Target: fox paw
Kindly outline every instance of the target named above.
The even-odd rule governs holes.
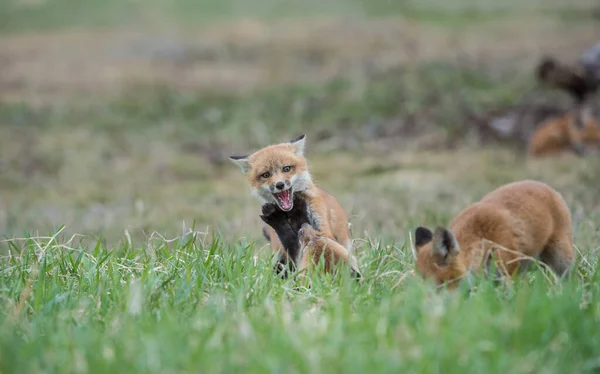
[[[262,205],[262,215],[266,217],[267,217],[274,213],[277,209],[277,208],[276,204],[271,203],[267,203],[267,204]]]
[[[260,217],[263,221],[269,225],[273,226],[277,226],[280,222],[285,222],[286,218],[286,213],[277,208],[276,204],[269,203],[262,206],[262,213]]]

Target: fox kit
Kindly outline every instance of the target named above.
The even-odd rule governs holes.
[[[300,246],[299,271],[302,271],[318,264],[322,257],[324,264],[324,270],[329,273],[334,273],[336,264],[344,263],[349,266],[353,277],[359,279],[362,277],[357,265],[356,259],[349,253],[347,249],[335,241],[324,236],[307,223],[304,223],[298,233],[298,238]]]
[[[290,142],[268,146],[248,156],[234,156],[230,158],[243,172],[247,177],[252,194],[257,197],[264,203],[274,203],[283,211],[288,212],[293,209],[296,194],[307,201],[308,217],[310,224],[319,230],[323,235],[337,241],[349,250],[351,246],[346,213],[334,197],[316,186],[312,181],[304,154],[305,143],[306,137],[303,135]],[[273,228],[268,225],[265,230],[274,251],[286,258],[286,251]]]
[[[499,262],[498,268],[512,275],[522,265],[526,268],[527,262],[522,256],[536,257],[560,275],[567,272],[574,258],[572,229],[570,211],[561,195],[556,191],[544,183],[527,180],[508,184],[498,188],[485,196],[478,202],[469,206],[455,217],[448,228],[439,227],[432,233],[429,229],[422,227],[417,228],[415,234],[415,243],[417,250],[416,270],[426,279],[433,279],[438,284],[448,284],[448,288],[455,288],[459,280],[471,270],[483,264],[487,268],[490,256],[494,251]]]
[[[596,149],[600,148],[600,127],[590,108],[583,107],[579,110],[576,110],[559,117],[548,120],[541,125],[535,131],[529,141],[528,152],[531,156],[540,157],[558,153],[567,150],[571,150],[579,155],[583,155],[592,149]]]

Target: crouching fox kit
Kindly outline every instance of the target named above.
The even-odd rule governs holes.
[[[428,228],[418,227],[415,232],[415,242],[417,250],[416,267],[421,276],[427,279],[432,279],[438,284],[447,284],[449,288],[455,288],[459,280],[480,265],[487,267],[491,254],[495,253],[498,263],[498,268],[511,275],[526,267],[527,261],[524,257],[536,257],[560,275],[566,274],[574,259],[573,240],[570,211],[561,195],[556,191],[544,183],[526,180],[512,183],[499,187],[462,211],[453,219],[448,228],[439,227],[432,233]]]
[[[303,135],[298,138],[289,142],[268,146],[255,152],[248,156],[233,156],[229,158],[238,165],[247,177],[252,194],[267,204],[275,204],[281,211],[288,212],[292,210],[297,196],[307,201],[308,218],[309,223],[327,237],[336,241],[348,249],[352,248],[351,244],[346,213],[334,197],[316,186],[311,178],[304,153],[306,137]],[[264,230],[274,251],[282,257],[284,262],[289,256],[285,247],[272,227],[266,226]]]

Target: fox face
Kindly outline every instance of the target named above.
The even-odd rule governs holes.
[[[282,210],[287,212],[292,210],[294,202],[294,193],[305,191],[311,183],[311,178],[307,168],[307,163],[304,157],[305,134],[287,143],[277,144],[266,147],[248,156],[233,156],[229,158],[238,166],[247,177],[252,194],[257,197],[264,203],[275,203]]]
[[[467,269],[459,255],[460,251],[459,245],[453,233],[449,230],[438,226],[433,233],[428,229],[423,227],[418,227],[415,232],[415,244],[417,251],[416,267],[419,274],[425,279],[430,279],[435,281],[439,285],[446,283],[450,289],[457,287],[457,281],[467,273]]]

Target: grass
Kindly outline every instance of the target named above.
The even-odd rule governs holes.
[[[303,373],[357,372],[482,373],[592,373],[600,371],[599,301],[600,199],[598,192],[600,159],[568,156],[528,161],[520,150],[480,142],[469,115],[533,100],[565,105],[565,98],[535,86],[530,66],[546,50],[571,60],[598,37],[594,2],[487,1],[312,1],[308,2],[172,1],[9,0],[0,2],[0,129],[0,237],[0,373],[192,372]],[[524,178],[543,180],[562,192],[571,210],[578,256],[574,277],[561,283],[540,268],[504,287],[476,278],[472,292],[438,292],[415,275],[411,233],[418,225],[445,225],[459,211],[499,185]],[[260,231],[259,202],[249,196],[244,176],[226,157],[296,137],[307,133],[307,155],[311,172],[318,185],[333,193],[349,213],[355,252],[365,281],[312,275],[312,290],[273,276],[271,252]]]
[[[0,372],[14,372],[201,372],[366,372],[495,373],[510,371],[522,373],[596,372],[599,364],[598,353],[600,348],[598,298],[598,273],[594,258],[579,259],[579,275],[565,283],[556,283],[538,270],[506,289],[476,278],[473,293],[437,293],[414,276],[412,253],[407,243],[365,243],[357,247],[365,280],[359,285],[347,276],[331,278],[313,275],[313,289],[295,289],[293,280],[284,281],[274,277],[269,256],[254,256],[254,242],[225,242],[218,236],[190,231],[186,236],[169,242],[157,237],[138,243],[123,242],[107,248],[101,241],[91,248],[77,245],[78,239],[56,235],[10,241],[11,255],[2,259],[0,299],[2,304],[0,343]]]
[[[112,243],[122,237],[125,230],[138,239],[155,230],[170,237],[179,234],[182,221],[227,232],[232,237],[249,235],[259,239],[260,230],[256,217],[258,202],[247,195],[243,176],[227,157],[248,152],[268,144],[292,139],[303,133],[308,135],[308,155],[313,175],[323,187],[334,192],[352,214],[357,232],[367,230],[396,239],[403,237],[393,229],[396,225],[409,230],[404,211],[415,220],[424,219],[438,210],[435,202],[445,196],[452,211],[499,184],[526,177],[542,178],[564,191],[577,188],[586,168],[595,168],[594,160],[549,160],[529,165],[516,161],[509,148],[477,149],[477,132],[464,114],[518,103],[522,92],[532,86],[531,78],[520,74],[504,80],[483,70],[444,63],[431,63],[376,73],[361,84],[342,77],[322,84],[289,85],[244,93],[186,92],[163,86],[148,86],[111,98],[62,102],[38,107],[26,102],[0,104],[0,120],[7,135],[0,140],[4,155],[0,185],[4,191],[3,210],[0,221],[3,236],[52,231],[59,224],[67,225],[66,233],[101,234]],[[557,179],[563,173],[571,179]],[[585,196],[594,194],[584,189]],[[391,197],[395,204],[386,204]]]
[[[352,220],[356,254],[365,279],[360,285],[347,277],[330,278],[313,274],[313,289],[297,289],[293,280],[284,281],[273,276],[270,252],[259,233],[255,207],[222,205],[213,213],[215,221],[225,220],[213,230],[184,230],[183,234],[165,240],[159,232],[144,236],[125,234],[118,240],[66,234],[67,228],[59,227],[48,236],[24,235],[0,243],[5,252],[0,261],[0,372],[198,372],[365,372],[399,372],[456,373],[507,372],[532,373],[597,372],[599,351],[598,266],[600,203],[597,192],[599,159],[582,162],[574,156],[519,165],[501,150],[487,152],[471,151],[437,154],[388,155],[383,165],[363,160],[365,173],[335,181],[327,179],[330,189],[337,192],[347,209],[355,208]],[[563,192],[573,213],[578,260],[573,278],[561,284],[538,268],[507,287],[496,287],[484,279],[475,279],[474,292],[438,292],[415,276],[410,232],[419,224],[444,224],[465,205],[501,183],[530,177],[550,182]],[[357,163],[353,155],[322,156],[329,164],[344,169],[347,162]],[[230,209],[255,224],[236,230]],[[328,170],[320,162],[313,162],[314,170]],[[251,198],[230,196],[239,204]],[[226,180],[241,178],[237,170]],[[448,169],[447,158],[452,157],[454,168]],[[405,182],[417,180],[422,183],[412,186]]]
[[[0,105],[0,119],[11,136],[0,140],[6,156],[7,171],[0,176],[0,183],[12,200],[6,216],[6,232],[24,231],[33,224],[41,230],[51,229],[57,221],[68,225],[69,232],[101,232],[109,239],[120,238],[124,227],[136,235],[143,229],[150,230],[180,228],[174,221],[195,219],[201,227],[215,224],[215,218],[220,216],[228,221],[235,204],[238,212],[253,201],[224,184],[239,185],[244,179],[226,158],[231,155],[248,152],[263,145],[293,138],[303,133],[308,134],[312,161],[332,146],[356,156],[358,146],[385,138],[402,142],[405,134],[422,135],[445,126],[450,134],[464,135],[460,118],[462,109],[456,109],[453,101],[444,98],[443,91],[457,89],[465,78],[473,83],[463,99],[473,107],[485,105],[491,96],[502,102],[502,86],[499,90],[487,76],[442,66],[424,67],[390,72],[373,78],[357,93],[352,81],[338,79],[322,85],[291,86],[268,89],[248,94],[185,93],[166,87],[146,87],[142,93],[131,92],[109,100],[81,104],[73,103],[39,108],[23,103]],[[171,201],[174,211],[160,207],[160,213],[150,205],[159,200]],[[213,212],[214,198],[224,199],[228,196],[230,201],[217,202],[224,208],[224,215]],[[415,83],[427,79],[434,82],[425,90]],[[350,175],[363,173],[362,167],[353,171],[348,163],[344,168]],[[181,198],[196,200],[191,207],[181,203]]]
[[[593,17],[585,11],[589,9],[595,9],[592,2],[585,0],[578,0],[568,6],[559,1],[543,2],[531,0],[525,3],[510,1],[499,5],[488,0],[453,2],[449,3],[441,1],[416,2],[408,0],[395,1],[379,0],[372,1],[362,0],[340,1],[342,0],[312,1],[302,3],[267,0],[253,1],[251,5],[235,0],[216,1],[212,0],[193,1],[187,0],[166,1],[162,0],[150,0],[145,2],[108,0],[101,2],[90,0],[77,1],[73,0],[5,0],[0,5],[1,16],[0,31],[13,33],[49,30],[69,28],[73,29],[95,27],[119,27],[123,25],[169,23],[182,22],[188,25],[207,25],[220,21],[229,21],[244,17],[258,18],[270,21],[299,18],[331,16],[360,17],[378,17],[396,15],[442,27],[457,28],[488,21],[524,15],[535,16],[541,13],[551,17],[568,21],[577,16],[578,21],[593,22]]]

